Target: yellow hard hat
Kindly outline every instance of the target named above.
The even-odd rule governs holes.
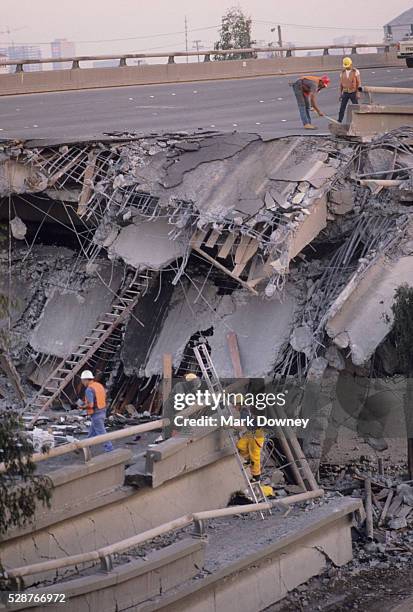
[[[349,57],[344,57],[343,62],[343,68],[345,68],[346,69],[351,67],[352,65],[352,59]]]
[[[194,373],[189,373],[185,374],[185,379],[186,381],[190,381],[194,380],[198,378]]]

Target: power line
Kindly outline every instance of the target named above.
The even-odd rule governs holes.
[[[186,34],[184,29],[183,31],[179,31],[166,33],[159,33],[151,35],[147,35],[130,37],[107,39],[81,40],[71,40],[71,42],[78,44],[94,43],[113,42],[118,42],[138,40],[157,38],[169,36],[174,36]],[[188,29],[188,33],[209,30],[216,29],[220,27],[220,25],[216,26],[212,26],[204,27],[200,28]],[[53,41],[48,41],[46,42],[22,42],[16,43],[17,46],[24,45],[48,45]],[[11,46],[9,42],[0,42],[0,45],[6,45]]]
[[[336,26],[318,26],[305,24],[285,23],[277,22],[262,20],[253,20],[253,24],[280,25],[280,26],[293,27],[302,29],[321,30],[344,30],[348,32],[350,31],[350,27]],[[356,31],[375,31],[382,30],[381,26],[373,27],[367,27],[357,28],[351,25],[351,32]]]

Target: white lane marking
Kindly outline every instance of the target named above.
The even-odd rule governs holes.
[[[211,124],[210,127],[215,128],[215,124]]]
[[[133,101],[134,99],[135,98],[129,97],[129,101]]]
[[[36,123],[35,125],[34,123],[33,128],[38,128],[39,127]]]
[[[281,119],[282,122],[286,122],[288,120],[284,119]]]
[[[260,103],[264,103],[264,100],[259,100]]]
[[[236,127],[239,125],[237,123],[233,123],[233,126]]]
[[[198,92],[199,91],[195,90],[194,89],[193,94],[197,94]]]
[[[148,96],[151,98],[152,98],[156,97],[153,95]]]
[[[171,93],[172,96],[175,96],[177,94],[175,93]]]
[[[261,123],[259,122],[254,123],[257,125],[261,125]]]
[[[282,97],[278,97],[278,98],[276,99],[280,101],[284,99]]]

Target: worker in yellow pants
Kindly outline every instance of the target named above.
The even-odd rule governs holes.
[[[261,472],[261,452],[265,441],[263,429],[256,429],[253,431],[248,431],[237,441],[237,447],[242,457],[250,463],[251,474],[254,480],[260,480]]]

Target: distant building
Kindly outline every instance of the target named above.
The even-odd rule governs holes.
[[[51,42],[51,48],[52,58],[57,58],[74,57],[76,54],[75,44],[67,39],[56,39]],[[73,65],[69,62],[56,62],[52,64],[54,70],[69,69]]]
[[[40,47],[31,45],[12,45],[5,48],[0,48],[0,55],[4,55],[8,59],[12,61],[19,60],[36,59],[40,60],[42,56]],[[24,68],[24,72],[33,72],[42,70],[42,64],[40,63],[25,65]],[[8,66],[8,72],[15,72],[15,66]]]
[[[384,35],[386,41],[396,43],[405,38],[413,34],[413,8],[407,10],[386,24],[384,26]]]

